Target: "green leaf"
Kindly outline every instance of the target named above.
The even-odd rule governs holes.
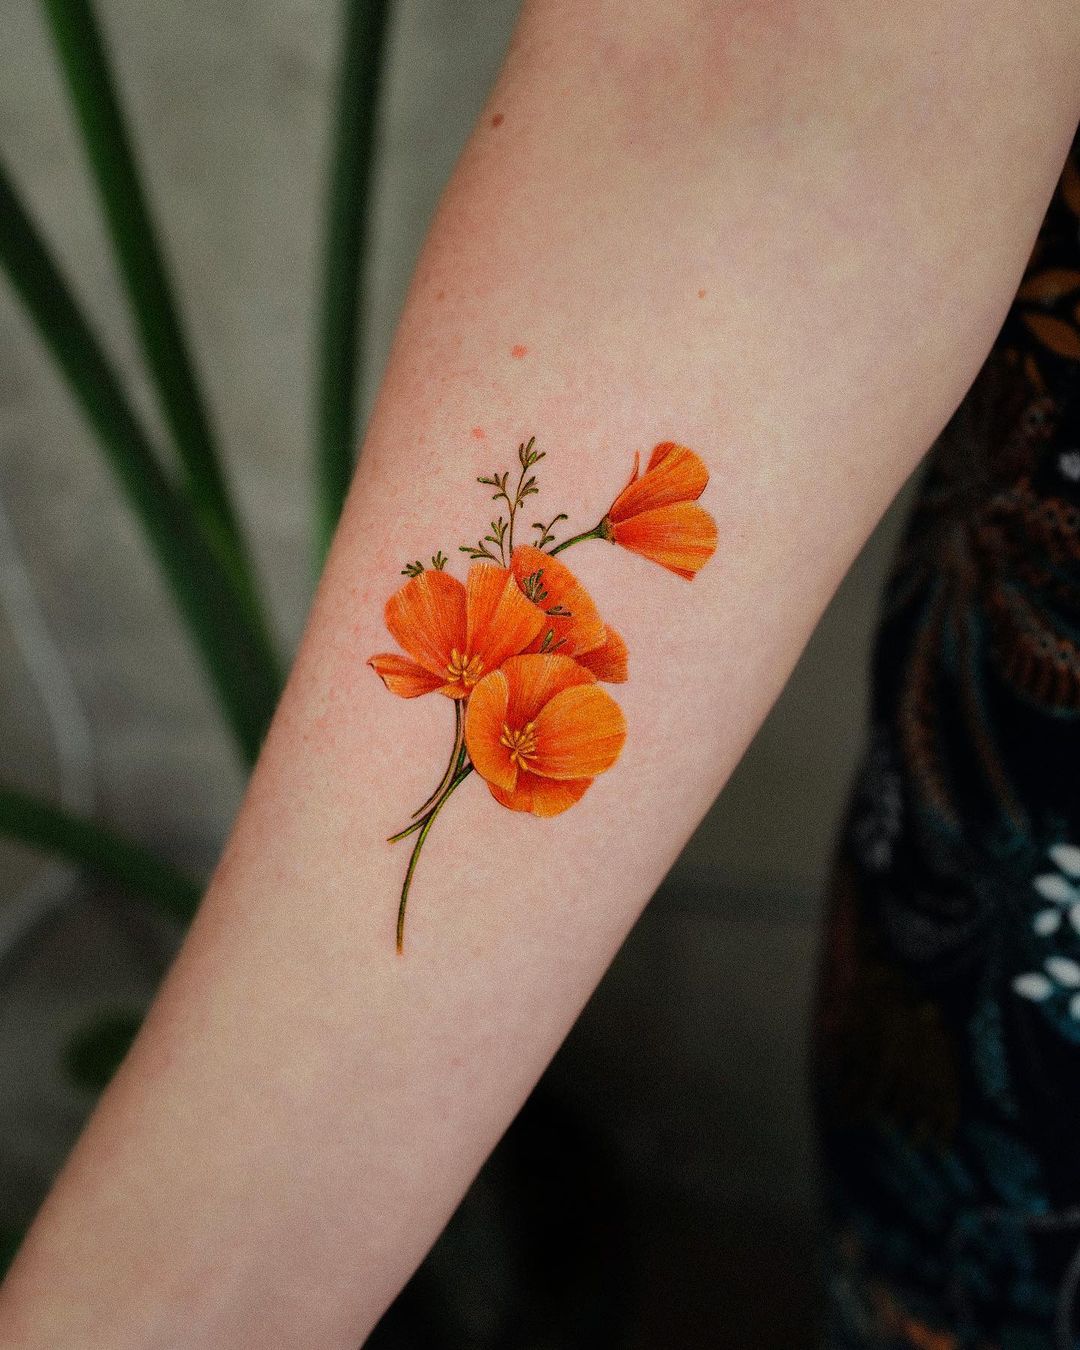
[[[196,516],[249,614],[253,637],[262,648],[262,659],[277,671],[277,661],[240,528],[223,474],[220,460],[160,248],[91,0],[43,0],[76,114],[147,367],[156,386],[164,415],[184,469],[188,492]]]
[[[114,883],[129,893],[149,899],[169,918],[182,924],[189,922],[199,903],[201,888],[197,882],[148,850],[95,823],[78,817],[29,794],[0,786],[0,834],[41,851],[84,867]]]
[[[42,338],[67,381],[144,528],[145,534],[199,649],[231,727],[247,761],[254,762],[279,692],[279,677],[225,569],[204,536],[188,500],[165,475],[150,440],[134,414],[116,374],[0,163],[0,260]]]
[[[95,1096],[102,1092],[114,1075],[139,1030],[143,1020],[142,1013],[132,1009],[116,1009],[99,1013],[72,1037],[64,1053],[64,1067],[74,1084]]]
[[[367,239],[375,150],[379,81],[386,41],[389,0],[346,0],[343,42],[327,204],[321,313],[319,323],[316,410],[316,544],[320,565],[333,534],[345,500],[353,468],[358,374],[362,355],[359,294]]]

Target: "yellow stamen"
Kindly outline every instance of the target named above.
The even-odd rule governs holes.
[[[527,759],[536,753],[537,743],[535,722],[529,722],[519,729],[512,729],[504,723],[499,742],[509,750],[512,763],[523,769],[528,768]]]
[[[446,669],[452,681],[460,682],[468,687],[475,685],[480,679],[483,668],[483,662],[479,656],[469,656],[460,652],[457,648],[453,648]]]

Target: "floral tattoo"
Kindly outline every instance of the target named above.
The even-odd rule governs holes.
[[[538,492],[536,466],[545,456],[532,439],[519,445],[516,486],[509,470],[478,478],[499,505],[499,513],[476,544],[459,547],[472,560],[465,583],[447,572],[448,557],[438,550],[427,565],[418,559],[402,568],[408,580],[386,603],[386,627],[407,655],[383,653],[368,661],[390,691],[405,699],[438,692],[453,701],[455,738],[447,767],[434,792],[390,842],[416,836],[401,892],[396,929],[397,951],[402,952],[407,900],[423,844],[445,802],[475,770],[501,807],[542,817],[558,815],[580,800],[597,776],[615,765],[627,735],[620,706],[599,684],[624,682],[628,675],[628,650],[621,636],[603,620],[584,586],[556,555],[586,540],[604,540],[640,555],[690,581],[714,553],[717,541],[716,521],[697,502],[709,479],[704,463],[692,450],[669,441],[656,445],[642,475],[637,454],[630,480],[595,527],[556,543],[556,531],[567,515],[533,523],[535,543],[514,543],[524,503]]]

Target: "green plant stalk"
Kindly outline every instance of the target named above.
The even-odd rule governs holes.
[[[159,394],[162,410],[185,472],[188,492],[197,518],[228,573],[249,616],[253,639],[263,649],[262,656],[280,681],[278,663],[240,526],[230,496],[144,191],[131,142],[91,0],[42,0],[53,34],[141,344],[143,355]]]
[[[16,790],[0,787],[0,833],[43,852],[57,856],[86,868],[115,883],[130,893],[149,899],[171,919],[186,924],[194,914],[200,899],[201,888],[193,879],[147,850],[98,825]]]
[[[455,726],[453,747],[447,767],[438,785],[421,807],[412,813],[414,819],[422,815],[446,789],[459,769],[464,750],[464,728],[463,699],[453,699],[454,708]]]
[[[450,783],[425,816],[389,839],[394,842],[418,831],[416,842],[411,853],[401,893],[396,928],[396,949],[399,955],[403,952],[404,926],[408,896],[420,854],[429,832],[442,807],[456,789],[474,769],[470,762]]]
[[[438,799],[434,800],[424,813],[399,831],[386,839],[388,843],[396,843],[422,829],[430,816],[440,808],[445,797],[450,795],[473,770],[473,766],[468,759],[467,752],[463,749],[459,757],[457,771],[455,775]]]
[[[550,555],[557,554],[580,542],[593,539],[604,539],[610,541],[611,537],[606,518],[592,529],[571,537],[552,547],[549,551]]]
[[[0,262],[88,420],[139,519],[208,670],[223,711],[247,761],[253,763],[276,702],[279,684],[224,568],[209,545],[188,502],[164,474],[148,438],[129,405],[118,378],[0,163]]]
[[[390,0],[346,0],[342,51],[328,191],[321,305],[318,333],[315,422],[316,461],[315,546],[320,567],[340,516],[353,470],[358,376],[362,353],[360,326],[360,287],[368,234],[380,73],[386,44]]]

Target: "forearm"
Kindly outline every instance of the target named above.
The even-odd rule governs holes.
[[[564,1035],[625,934],[759,725],[843,571],[974,375],[1017,281],[1077,117],[1071,52],[1036,32],[1019,58],[990,21],[909,5],[888,33],[877,6],[691,21],[669,4],[628,23],[585,5],[527,12],[504,74],[452,181],[420,262],[345,514],[288,688],[212,888],[135,1046],[93,1118],[0,1295],[0,1341],[15,1346],[352,1346],[368,1330],[415,1266]],[[561,553],[629,647],[629,680],[604,687],[625,718],[626,744],[571,808],[548,819],[501,805],[476,769],[448,797],[418,855],[401,954],[394,949],[399,900],[413,836],[386,844],[432,790],[451,747],[454,695],[394,698],[366,662],[396,646],[383,617],[404,565],[443,550],[458,577],[493,508],[477,478],[508,467],[531,435],[546,454],[516,530],[567,511],[566,534],[596,526],[626,481],[634,452],[671,439],[695,449],[711,475],[699,505],[717,521],[718,549],[692,582],[600,538]]]

